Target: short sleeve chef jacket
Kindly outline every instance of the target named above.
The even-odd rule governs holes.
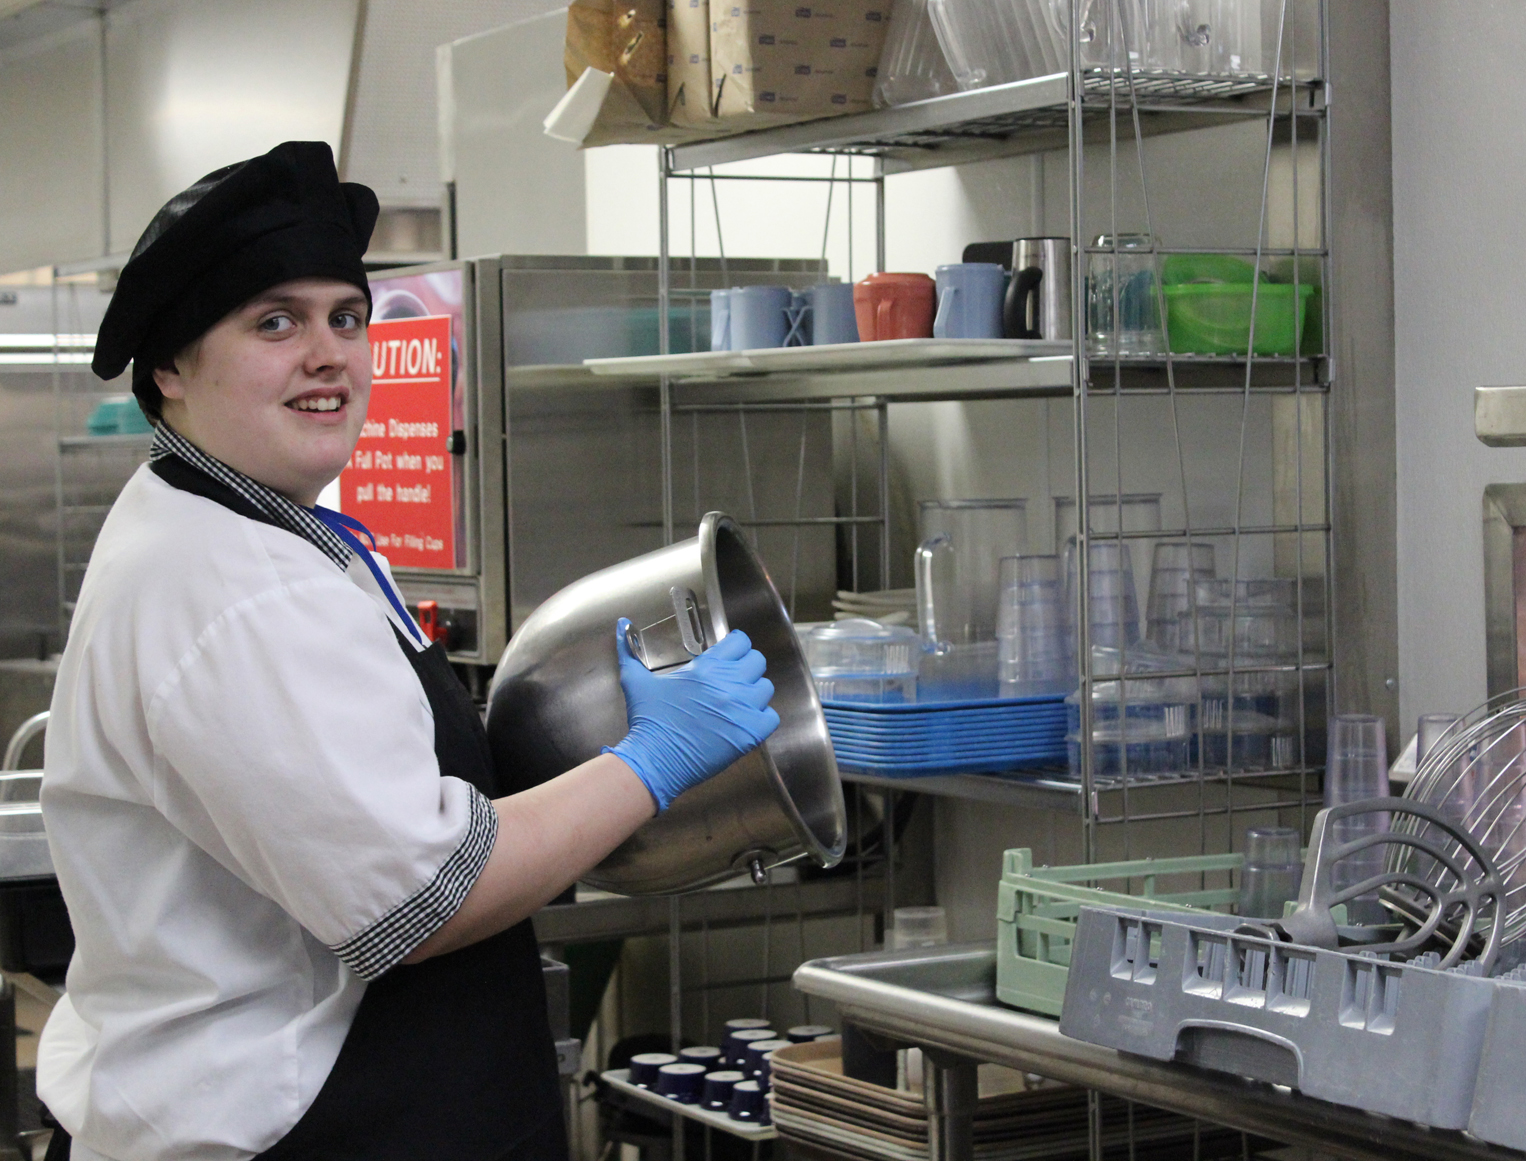
[[[497,829],[493,806],[468,783],[438,774],[428,700],[398,642],[383,593],[359,560],[345,572],[307,540],[170,485],[144,467],[127,484],[97,540],[62,659],[47,738],[42,803],[52,854],[78,940],[66,987],[39,1044],[38,1093],[74,1138],[75,1161],[243,1161],[277,1142],[309,1107],[331,1069],[369,979],[389,969],[451,915],[485,863]]]

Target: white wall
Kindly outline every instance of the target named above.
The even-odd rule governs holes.
[[[19,270],[102,253],[104,241],[100,101],[100,54],[98,25],[88,22],[67,31],[0,54],[0,272]]]
[[[1486,698],[1481,503],[1486,484],[1526,481],[1526,450],[1485,448],[1473,434],[1472,391],[1476,385],[1526,382],[1526,261],[1526,211],[1526,137],[1519,109],[1526,103],[1526,7],[1508,0],[1402,0],[1391,6],[1401,716],[1409,732],[1420,712],[1469,709]]]

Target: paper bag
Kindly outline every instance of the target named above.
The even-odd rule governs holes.
[[[590,68],[614,77],[602,110],[583,144],[593,145],[646,139],[666,123],[667,83],[666,77],[665,0],[575,0],[569,5],[564,65],[570,90]]]

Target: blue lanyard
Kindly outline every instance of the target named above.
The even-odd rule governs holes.
[[[372,555],[375,545],[374,536],[360,522],[337,511],[316,505],[312,510],[317,517],[363,560],[392,606],[417,642],[421,645],[425,643],[419,628],[402,603],[394,586],[380,568]],[[357,538],[356,533],[364,536],[371,544],[370,550]]]

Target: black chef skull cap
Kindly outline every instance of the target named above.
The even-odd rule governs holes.
[[[133,389],[147,414],[157,419],[162,399],[152,373],[230,313],[266,289],[297,278],[326,277],[354,284],[371,300],[363,259],[379,211],[375,193],[365,185],[339,182],[332,152],[327,143],[288,141],[261,156],[216,170],[170,200],[152,219],[120,273],[115,291],[98,333],[92,368],[101,379],[114,379],[134,362]]]

